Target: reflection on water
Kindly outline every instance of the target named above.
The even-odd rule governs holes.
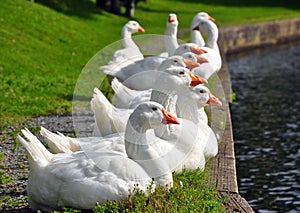
[[[231,74],[233,91],[236,93],[236,103],[231,106],[232,118],[235,143],[235,149],[237,161],[237,169],[239,185],[239,192],[249,203],[256,212],[300,212],[300,111],[300,46],[296,46],[281,50],[267,50],[230,61],[228,65]]]

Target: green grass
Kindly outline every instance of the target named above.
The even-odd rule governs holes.
[[[3,130],[10,125],[18,123],[23,117],[65,112],[70,112],[74,87],[81,71],[85,64],[100,50],[109,44],[120,39],[120,29],[128,19],[124,17],[111,14],[96,7],[92,1],[67,0],[62,3],[57,0],[40,0],[38,4],[23,0],[1,0],[0,5],[0,89],[0,114],[1,120],[0,129]],[[226,1],[221,4],[216,1],[185,1],[164,1],[152,0],[147,3],[140,3],[135,15],[137,20],[146,28],[146,33],[163,34],[167,15],[170,11],[177,13],[180,23],[179,28],[184,29],[188,27],[192,18],[196,12],[207,11],[213,16],[220,27],[231,25],[297,17],[300,15],[299,6],[295,3],[276,3],[276,1],[268,1],[261,5],[258,1],[245,1],[246,6],[239,6],[236,1]]]
[[[39,0],[36,4],[26,0],[0,0],[0,7],[0,120],[0,132],[4,134],[10,125],[16,125],[23,126],[27,117],[50,114],[63,113],[70,113],[74,88],[83,68],[96,53],[110,44],[120,39],[120,29],[127,22],[128,18],[111,14],[96,7],[94,2],[89,0]],[[168,13],[173,12],[177,14],[180,23],[179,30],[187,29],[193,16],[199,11],[208,11],[215,19],[219,27],[241,24],[300,17],[300,7],[298,1],[290,1],[268,0],[264,1],[256,0],[245,0],[241,6],[239,0],[164,0],[148,0],[148,3],[139,3],[135,13],[135,19],[146,29],[146,33],[153,34],[163,34],[165,29],[165,23]],[[152,196],[153,200],[141,200],[141,204],[130,207],[132,211],[137,211],[141,208],[145,208],[144,202],[148,203],[151,209],[161,207],[160,211],[166,210],[171,211],[183,208],[199,208],[195,210],[210,212],[218,207],[215,191],[204,185],[203,178],[191,172],[175,176],[175,184],[179,184],[176,180],[190,178],[183,188],[175,187],[168,194],[162,189]],[[102,86],[102,90],[108,95],[110,94],[107,80]],[[1,183],[7,183],[11,181],[9,177],[1,173]],[[188,34],[180,34],[182,39],[188,40]],[[4,197],[10,204],[15,202],[9,197]],[[3,141],[7,137],[1,137]],[[197,197],[204,194],[204,197]],[[138,209],[133,209],[140,205]]]
[[[155,191],[147,196],[142,192],[137,190],[134,192],[134,196],[130,195],[127,200],[121,202],[109,201],[102,205],[97,204],[92,211],[96,213],[109,212],[133,212],[131,213],[147,212],[219,212],[217,213],[225,212],[219,204],[226,201],[219,197],[216,190],[205,182],[205,176],[209,173],[198,170],[190,171],[186,170],[179,174],[174,174],[174,186],[169,190],[164,187],[158,187]],[[70,208],[64,208],[63,212],[80,212],[82,211]]]

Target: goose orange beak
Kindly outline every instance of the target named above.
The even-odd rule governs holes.
[[[191,72],[189,73],[190,75],[191,81],[190,86],[197,86],[199,84],[204,84],[208,83],[207,80],[196,75]]]
[[[177,21],[175,20],[175,16],[171,14],[170,16],[169,14],[168,21],[170,23]]]
[[[213,17],[209,16],[208,19],[209,20],[215,22],[215,19]]]
[[[198,54],[199,55],[205,53],[207,53],[207,51],[195,45],[194,45],[190,46],[191,53],[192,51],[194,54]]]
[[[138,32],[145,32],[144,27],[143,29],[140,25],[138,28]]]
[[[163,108],[162,107],[162,112],[163,116],[162,123],[165,124],[180,124],[180,123],[175,116],[172,115]]]
[[[207,104],[213,104],[218,106],[222,106],[222,102],[220,100],[210,93],[209,94],[209,98],[207,102]]]
[[[191,72],[192,69],[199,66],[199,63],[189,60],[185,59],[183,59],[184,64],[185,62],[186,68],[188,68]]]
[[[199,55],[195,55],[196,59],[197,57],[197,62],[200,64],[206,63],[209,61],[207,59]]]

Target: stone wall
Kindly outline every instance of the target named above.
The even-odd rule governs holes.
[[[267,22],[255,24],[233,26],[225,28],[220,29],[219,41],[219,45],[222,52],[226,54],[230,54],[245,51],[250,49],[284,43],[286,42],[290,42],[294,40],[300,40],[300,18],[293,19]]]

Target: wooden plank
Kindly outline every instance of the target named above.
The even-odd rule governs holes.
[[[229,105],[231,101],[231,84],[230,75],[227,67],[225,55],[223,53],[223,64],[222,68],[219,72],[218,75],[220,79],[225,93],[226,101],[226,124],[224,132],[221,140],[219,144],[219,151],[217,156],[209,161],[207,165],[210,175],[207,181],[217,189],[220,197],[225,198],[225,203],[224,201],[223,207],[226,211],[231,212],[254,212],[251,207],[244,198],[242,198],[238,192],[238,188],[236,170],[236,163],[234,150],[234,146],[232,126],[231,120],[230,109]]]

